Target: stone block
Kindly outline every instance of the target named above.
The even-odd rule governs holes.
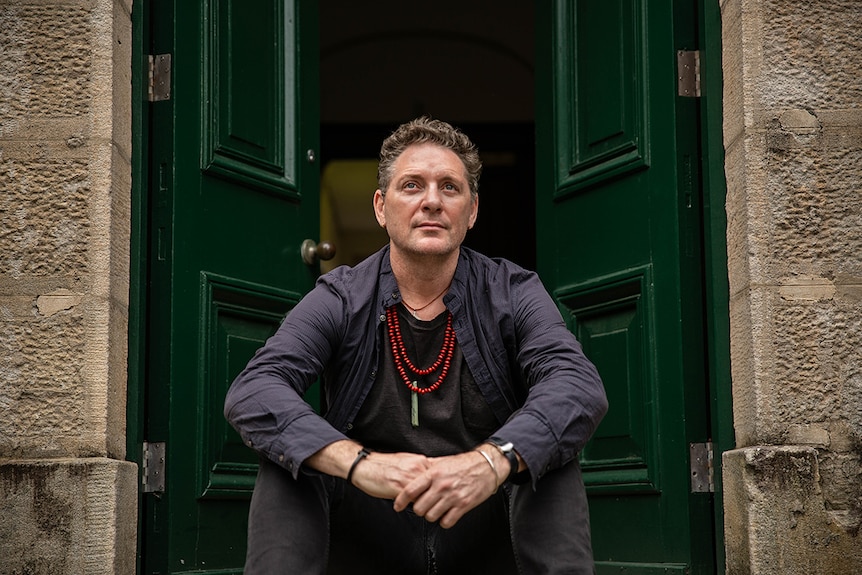
[[[862,77],[858,72],[862,67],[862,37],[857,33],[862,25],[862,11],[855,0],[830,0],[808,3],[771,0],[759,2],[762,34],[761,48],[763,65],[760,71],[759,84],[760,99],[757,106],[767,108],[794,108],[817,109],[854,108],[862,101]]]
[[[845,575],[862,572],[862,547],[857,528],[855,532],[847,530],[828,513],[822,491],[817,450],[811,447],[783,446],[758,446],[726,452],[722,459],[724,494],[725,539],[727,554],[727,575]]]
[[[129,462],[98,458],[81,459],[29,461],[0,461],[0,547],[0,575],[111,575],[135,573],[138,475],[136,465]]]
[[[0,64],[0,137],[13,130],[19,121],[34,117],[79,117],[90,113],[90,94],[92,79],[91,17],[89,7],[84,5],[63,5],[59,3],[16,3],[4,2],[0,7],[0,46],[4,47]]]
[[[862,308],[862,288],[853,277],[841,276],[840,283],[824,278],[785,278],[783,284],[775,286],[754,286],[730,299],[732,377],[737,445],[802,443],[821,445],[823,440],[802,441],[789,430],[814,425],[822,429],[841,424],[847,433],[855,433],[862,443]]]
[[[91,178],[88,162],[84,160],[42,158],[16,159],[0,157],[0,219],[0,227],[4,232],[0,237],[0,274],[14,279],[29,276],[85,276],[89,269],[89,260],[87,256],[91,234],[89,206]]]

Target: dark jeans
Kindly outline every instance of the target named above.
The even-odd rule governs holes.
[[[391,501],[370,497],[342,480],[323,475],[301,473],[296,481],[282,468],[267,460],[262,460],[252,500],[249,518],[248,548],[245,575],[306,574],[435,574],[488,573],[533,575],[538,574],[594,574],[587,503],[579,466],[576,461],[544,476],[533,491],[531,485],[505,486],[494,496],[467,514],[451,529],[443,529],[408,511],[400,513],[393,512]]]

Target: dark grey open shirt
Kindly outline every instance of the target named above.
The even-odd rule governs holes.
[[[566,326],[559,311],[536,274],[505,260],[491,259],[462,246],[453,282],[443,301],[452,314],[456,336],[474,380],[502,426],[494,436],[513,443],[526,464],[534,483],[544,474],[571,461],[588,440],[607,410],[607,399],[598,373]],[[401,301],[386,247],[353,268],[344,266],[322,276],[315,287],[289,312],[276,334],[267,341],[233,383],[226,396],[225,415],[245,442],[296,476],[304,459],[332,442],[345,438],[377,375],[381,346],[386,344],[385,309]],[[322,374],[324,414],[320,416],[302,398],[303,392]]]

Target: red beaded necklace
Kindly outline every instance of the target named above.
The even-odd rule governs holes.
[[[395,366],[403,381],[411,392],[411,422],[414,427],[418,427],[418,395],[423,395],[434,391],[439,388],[448,374],[455,347],[455,334],[452,325],[452,313],[447,314],[447,324],[444,334],[444,340],[440,351],[435,361],[428,368],[418,368],[410,359],[406,350],[401,332],[396,306],[392,306],[386,309],[388,330]],[[422,388],[418,387],[416,379],[412,381],[408,375],[407,370],[416,375],[422,376],[429,375],[442,366],[435,382],[430,386]]]

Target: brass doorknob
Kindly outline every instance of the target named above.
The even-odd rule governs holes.
[[[319,261],[324,261],[332,259],[335,255],[336,251],[335,245],[328,241],[321,241],[319,244],[310,239],[305,239],[301,246],[301,253],[303,261],[308,265],[313,265]]]

